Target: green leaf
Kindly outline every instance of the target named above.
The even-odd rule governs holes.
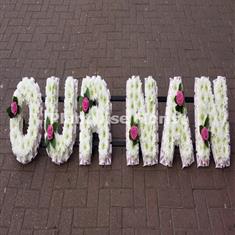
[[[207,116],[204,124],[205,127],[209,128],[209,116]]]
[[[176,97],[176,95],[174,99],[174,100],[177,105]]]
[[[54,122],[53,125],[54,132],[55,131],[57,131],[59,126],[58,122]]]
[[[53,148],[57,147],[56,146],[56,139],[54,137],[50,142]]]
[[[84,95],[86,97],[89,99],[90,99],[90,93],[88,87]]]
[[[11,112],[11,108],[9,106],[6,110],[7,113],[10,118],[13,118],[14,116],[15,115]]]
[[[181,82],[179,85],[179,91],[183,91],[183,87]]]
[[[6,110],[6,111],[9,116],[11,112],[11,108],[9,106]]]
[[[209,146],[209,141],[205,141],[205,144],[208,149]]]
[[[82,105],[82,101],[84,97],[80,96],[78,98],[79,106],[81,109]]]
[[[14,96],[13,95],[13,99],[12,100],[18,104],[18,98]]]
[[[94,102],[91,100],[89,100],[89,107],[90,109],[93,105],[94,107]]]
[[[138,139],[134,141],[133,140],[133,144],[134,146],[138,144],[139,143]]]
[[[50,120],[47,116],[46,121],[46,130],[50,124]]]
[[[201,124],[199,127],[200,131],[201,134],[201,130],[203,129],[203,126]]]
[[[134,124],[134,118],[135,117],[131,116],[131,126],[135,125]]]
[[[176,111],[177,111],[183,114],[184,107],[182,106],[177,105],[176,107]]]

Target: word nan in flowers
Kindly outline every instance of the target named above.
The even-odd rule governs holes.
[[[85,77],[82,81],[80,96],[78,94],[78,80],[68,76],[65,82],[64,117],[63,130],[59,124],[58,102],[59,94],[59,77],[48,77],[46,85],[46,93],[44,119],[44,139],[47,153],[54,163],[61,164],[67,161],[72,153],[77,134],[77,114],[80,113],[79,152],[79,165],[87,165],[91,164],[93,133],[97,133],[99,138],[99,144],[98,148],[100,165],[111,165],[112,146],[111,123],[112,106],[110,93],[106,83],[100,76]],[[158,120],[158,91],[157,82],[150,76],[145,79],[145,87],[143,93],[142,84],[139,76],[133,76],[127,80],[126,89],[126,157],[127,165],[139,165],[139,154],[141,149],[144,166],[151,166],[160,163],[166,166],[172,167],[175,146],[178,145],[183,168],[191,165],[194,161],[194,153],[192,139],[183,83],[181,77],[170,78],[170,81],[165,112],[165,116],[160,151],[159,147]],[[196,160],[198,168],[208,166],[211,150],[214,159],[216,168],[230,167],[230,140],[228,116],[228,103],[226,78],[219,76],[213,81],[213,87],[208,77],[195,78],[194,95],[195,123]],[[41,141],[43,124],[43,108],[40,88],[33,78],[23,78],[14,92],[11,103],[7,109],[7,113],[10,118],[10,139],[13,152],[19,162],[23,164],[29,163],[37,154],[38,148]],[[26,134],[23,133],[23,110],[26,105],[29,109],[29,121]]]

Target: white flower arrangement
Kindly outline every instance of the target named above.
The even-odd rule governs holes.
[[[140,142],[143,158],[143,166],[150,166],[158,163],[158,157],[157,159],[158,151],[158,114],[157,85],[155,80],[150,76],[145,79],[145,98],[142,91],[142,84],[139,76],[132,76],[132,78],[128,79],[126,86],[126,95],[127,93],[126,102],[126,151],[127,165],[135,165],[139,164],[139,144]]]
[[[64,112],[64,125],[63,129],[62,134],[58,134],[58,122],[59,118],[58,111],[59,82],[59,78],[55,77],[51,77],[47,79],[46,89],[45,112],[44,122],[45,134],[44,138],[47,146],[47,152],[50,157],[54,163],[59,164],[67,161],[72,153],[76,137],[77,107],[77,97],[78,81],[72,77],[67,77],[65,84],[65,89]]]
[[[229,133],[228,110],[228,102],[226,80],[224,77],[218,76],[213,82],[214,92],[213,96],[210,79],[207,77],[195,78],[195,98],[194,102],[195,106],[195,132],[197,159],[197,166],[199,167],[208,166],[210,158],[210,146],[211,146],[216,168],[221,168],[230,166],[230,137]]]
[[[80,112],[80,116],[79,153],[79,159],[80,165],[89,165],[91,161],[92,147],[92,134],[96,132],[99,136],[99,165],[111,165],[111,155],[112,151],[111,138],[111,119],[112,105],[110,101],[110,93],[108,89],[105,81],[99,76],[94,76],[90,77],[88,76],[83,79],[81,89],[81,95],[79,99]]]
[[[38,85],[33,78],[29,78],[25,77],[17,86],[17,88],[14,93],[11,105],[7,110],[10,117],[10,139],[12,147],[13,152],[19,162],[23,164],[29,163],[37,154],[37,150],[41,140],[42,120],[43,120],[42,109],[42,102],[40,89]],[[27,131],[27,134],[23,135],[23,116],[21,111],[26,104],[29,109],[29,119]]]
[[[172,166],[174,150],[175,146],[179,146],[180,153],[182,162],[182,168],[186,167],[190,165],[194,162],[193,147],[191,138],[191,134],[189,124],[189,120],[187,116],[187,110],[185,106],[185,99],[184,95],[182,82],[181,77],[173,77],[175,78],[170,78],[170,82],[167,100],[165,115],[163,131],[162,138],[160,156],[160,163],[166,166]]]

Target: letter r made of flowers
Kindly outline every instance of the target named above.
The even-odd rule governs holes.
[[[106,83],[100,76],[96,76],[88,77],[88,76],[82,80],[81,93],[78,99],[80,111],[80,122],[79,145],[79,161],[80,165],[89,165],[91,162],[92,146],[93,138],[93,133],[97,133],[99,138],[99,144],[98,148],[99,154],[99,165],[111,165],[111,154],[112,150],[111,141],[111,117],[112,105],[110,100],[111,96]]]

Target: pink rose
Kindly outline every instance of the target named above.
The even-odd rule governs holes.
[[[130,130],[130,135],[131,139],[135,141],[138,137],[138,131],[139,133],[138,128],[137,126],[132,126]]]
[[[18,106],[16,102],[14,100],[11,104],[11,111],[14,116],[17,114],[18,110]]]
[[[208,128],[204,127],[201,129],[201,135],[203,140],[206,141],[207,141],[209,137],[209,133]]]
[[[82,110],[86,113],[88,111],[89,107],[89,99],[86,97],[84,97],[82,101]]]
[[[47,136],[49,141],[53,139],[54,135],[54,132],[53,125],[48,125],[47,132]]]
[[[179,106],[183,106],[185,99],[184,95],[182,91],[178,91],[176,95],[176,102]]]

